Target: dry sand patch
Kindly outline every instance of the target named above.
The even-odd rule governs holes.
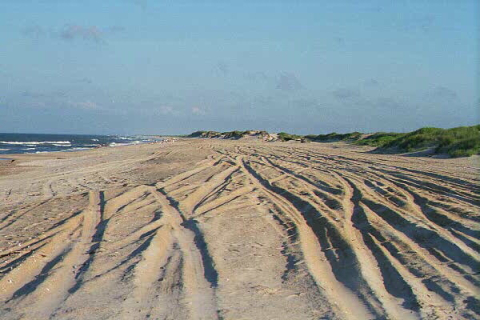
[[[480,319],[479,294],[480,233],[478,157],[467,159],[438,159],[370,154],[363,148],[345,148],[340,145],[204,140],[191,139],[168,144],[155,144],[54,155],[65,159],[23,156],[22,166],[0,167],[7,174],[0,177],[0,318],[8,319],[91,319],[160,319]]]

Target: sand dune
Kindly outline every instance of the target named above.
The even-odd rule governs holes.
[[[0,319],[480,319],[480,212],[479,157],[467,159],[438,159],[372,154],[367,149],[336,144],[269,143],[249,141],[181,140],[172,144],[156,144],[96,150],[77,153],[19,157],[16,162],[2,165],[0,180]]]

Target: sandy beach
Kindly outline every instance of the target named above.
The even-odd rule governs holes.
[[[6,156],[16,161],[0,160],[0,319],[413,319],[480,319],[480,196],[479,157],[452,159],[373,154],[368,147],[356,147],[338,143],[317,143],[242,141],[207,139],[181,139],[173,143],[158,143],[66,153]]]

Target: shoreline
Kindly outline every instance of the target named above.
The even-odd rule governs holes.
[[[0,134],[4,141],[0,141],[0,158],[7,158],[22,154],[44,154],[68,152],[74,152],[91,150],[100,148],[125,146],[159,142],[166,140],[162,137],[157,135],[145,136],[122,136],[118,135],[112,136],[84,135],[74,135],[58,134],[54,135],[46,134],[4,134]]]
[[[39,161],[53,161],[70,160],[83,157],[91,157],[95,158],[95,156],[105,154],[109,154],[109,155],[117,153],[121,155],[126,150],[130,150],[134,148],[150,145],[155,145],[164,146],[169,142],[171,145],[171,140],[166,142],[164,139],[163,141],[159,141],[146,143],[115,146],[109,146],[87,149],[89,150],[64,151],[60,151],[36,153],[30,153],[8,154],[2,155],[2,161],[0,158],[0,178],[7,175],[18,174],[31,169],[30,167],[34,167]]]

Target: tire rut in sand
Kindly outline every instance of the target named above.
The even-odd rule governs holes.
[[[344,220],[342,229],[346,238],[345,245],[350,247],[359,261],[349,264],[344,261],[331,270],[348,265],[351,273],[353,266],[360,264],[360,269],[372,273],[371,267],[379,270],[372,275],[364,277],[369,286],[382,301],[382,305],[386,310],[378,309],[377,316],[410,318],[425,317],[437,317],[444,318],[444,313],[438,312],[442,305],[454,304],[463,308],[465,304],[478,290],[475,279],[469,275],[478,261],[471,256],[462,256],[467,248],[463,246],[461,251],[447,248],[457,243],[452,234],[440,243],[440,255],[435,256],[436,248],[427,250],[416,244],[410,249],[402,249],[420,253],[425,261],[431,261],[446,256],[452,258],[450,263],[443,266],[446,260],[441,260],[418,280],[418,273],[411,263],[407,263],[405,267],[400,267],[406,260],[398,258],[398,249],[393,250],[389,241],[397,242],[396,238],[386,238],[382,235],[384,227],[377,226],[379,219],[387,219],[387,226],[392,228],[391,232],[395,233],[399,231],[406,232],[407,238],[401,238],[408,242],[400,244],[405,247],[422,240],[417,236],[408,235],[411,229],[429,233],[427,238],[444,239],[445,233],[441,236],[436,235],[440,230],[429,232],[427,227],[416,226],[400,227],[406,223],[389,221],[391,215],[383,212],[394,212],[386,202],[391,202],[393,207],[403,207],[409,210],[420,210],[419,214],[423,217],[425,208],[414,201],[419,199],[412,196],[409,189],[390,183],[386,191],[376,194],[375,190],[367,192],[368,196],[364,200],[356,187],[360,186],[364,193],[371,185],[346,178],[354,175],[353,171],[345,171],[336,177],[342,184],[344,201],[351,199],[352,206],[347,201],[341,207],[333,206],[324,209],[316,208],[316,213],[308,214],[317,203],[303,191],[295,195],[279,184],[288,185],[288,179],[269,179],[269,167],[293,178],[303,182],[303,189],[320,196],[323,201],[332,197],[326,198],[323,189],[319,195],[317,187],[313,181],[303,176],[303,172],[294,171],[278,165],[260,155],[258,159],[230,154],[232,158],[238,157],[248,159],[242,161],[246,170],[262,185],[277,196],[284,198],[301,213],[307,213],[307,218],[312,230],[319,230],[312,226],[321,210],[340,209],[344,211],[342,215],[338,214],[339,221]],[[330,241],[336,238],[331,227],[324,242],[320,241],[320,246],[339,247]],[[444,269],[449,266],[455,269],[456,265],[468,267],[465,271],[455,272]],[[375,223],[369,222],[367,217],[375,212]],[[460,297],[454,299],[455,293],[462,292],[462,297],[471,297],[466,300]],[[354,214],[343,217],[349,211],[348,207],[353,206]],[[351,244],[359,240],[360,251]],[[327,216],[323,216],[323,225],[331,219]],[[369,171],[359,171],[358,174],[368,176]],[[445,312],[452,312],[453,306],[444,308]],[[452,224],[457,229],[466,230],[458,224]],[[348,276],[339,276],[338,279],[348,280]],[[446,286],[441,283],[442,278],[447,282]],[[358,213],[361,211],[368,212],[368,215]],[[378,279],[383,279],[384,283],[378,283]],[[295,183],[299,189],[302,183]],[[347,191],[353,187],[353,194]],[[280,203],[277,197],[272,200]],[[350,228],[348,220],[352,220]],[[471,303],[469,309],[474,310]],[[445,227],[437,224],[436,227]],[[438,295],[431,294],[436,291]],[[356,232],[358,237],[353,237]],[[387,296],[391,297],[389,302]]]
[[[341,318],[348,319],[354,319],[359,317],[367,319],[374,317],[370,309],[352,292],[342,283],[338,281],[328,261],[328,255],[320,243],[310,223],[313,221],[304,218],[301,211],[288,199],[283,196],[283,190],[278,190],[272,186],[265,180],[243,159],[239,159],[238,162],[242,169],[250,178],[253,183],[261,190],[282,210],[284,214],[288,215],[295,224],[299,235],[300,243],[306,263],[311,274],[320,289],[320,292],[325,295]],[[345,303],[338,304],[334,301],[345,301]]]
[[[152,187],[151,192],[162,206],[164,212],[172,229],[173,235],[177,242],[181,251],[183,260],[183,272],[182,274],[186,297],[190,307],[192,319],[218,319],[214,288],[216,285],[218,275],[212,263],[201,233],[196,226],[194,220],[185,221],[183,216],[179,210],[178,204],[165,193],[159,191]]]
[[[80,275],[94,252],[95,231],[99,224],[101,212],[100,213],[101,193],[95,192],[89,192],[89,205],[83,212],[66,223],[65,230],[51,236],[48,243],[39,248],[35,254],[28,258],[13,272],[2,279],[10,283],[1,296],[10,297],[7,302],[15,305],[32,306],[23,314],[22,318],[48,319],[69,295],[78,283]],[[17,272],[23,279],[12,280]],[[17,287],[13,294],[12,289]]]
[[[305,318],[354,319],[480,319],[479,301],[480,227],[478,179],[470,168],[465,174],[454,162],[370,154],[315,145],[272,144],[216,141],[194,142],[187,149],[151,150],[148,156],[99,163],[87,168],[70,168],[37,174],[20,188],[20,182],[5,187],[0,196],[6,203],[0,206],[6,209],[0,216],[0,243],[8,246],[0,250],[0,319],[56,319],[85,317],[87,311],[106,319],[175,319],[268,318],[286,318],[291,311]],[[146,179],[135,177],[142,164],[151,168],[166,162],[160,159],[174,154],[177,159],[191,152],[202,152],[208,149],[212,152],[192,167]]]

